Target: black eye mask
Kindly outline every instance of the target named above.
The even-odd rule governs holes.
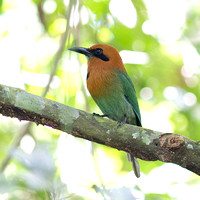
[[[88,50],[92,53],[92,55],[104,61],[109,61],[109,58],[105,55],[103,54],[103,50],[101,48],[97,48],[97,49]]]

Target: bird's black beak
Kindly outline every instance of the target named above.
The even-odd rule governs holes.
[[[81,47],[71,47],[73,48],[68,48],[68,50],[75,51],[75,52],[83,54],[89,58],[93,57],[93,55],[91,51],[89,49]]]

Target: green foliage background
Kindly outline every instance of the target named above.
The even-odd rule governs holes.
[[[200,140],[199,132],[200,126],[200,90],[199,86],[200,52],[199,24],[200,20],[200,1],[196,0],[190,1],[144,0],[146,1],[133,0],[129,2],[133,7],[132,12],[136,13],[135,18],[131,19],[132,15],[128,13],[127,21],[137,21],[132,27],[127,26],[112,10],[110,0],[58,0],[0,0],[0,64],[1,68],[0,83],[23,88],[32,94],[42,95],[47,84],[52,68],[56,66],[53,81],[46,97],[65,104],[90,112],[100,112],[85,87],[86,67],[86,58],[70,53],[66,48],[74,46],[88,47],[96,43],[105,43],[115,47],[120,51],[126,50],[145,53],[147,60],[140,60],[143,64],[134,63],[125,64],[127,70],[135,85],[142,115],[143,126],[151,129],[182,134],[196,141]],[[16,119],[11,119],[0,116],[0,199],[70,199],[74,200],[91,199],[150,199],[186,199],[197,194],[200,183],[199,177],[175,165],[164,165],[160,162],[148,162],[140,160],[142,176],[138,181],[131,172],[131,165],[127,162],[125,153],[102,146],[78,139],[72,138],[66,134],[46,127],[31,125],[26,135],[16,144],[27,122],[20,122]],[[63,34],[67,37],[64,49],[59,55],[59,62],[55,64],[56,55],[60,46],[60,40]],[[123,11],[124,1],[111,0],[113,4],[121,4],[118,8],[118,14]],[[155,20],[150,4],[154,4],[154,11],[159,14]],[[178,18],[183,21],[175,26],[171,26]],[[4,164],[10,154],[12,158],[8,163]],[[180,10],[185,10],[182,18]],[[155,28],[152,22],[157,22]],[[69,29],[65,30],[69,24]],[[165,26],[170,28],[165,30]],[[182,194],[183,189],[186,193]]]

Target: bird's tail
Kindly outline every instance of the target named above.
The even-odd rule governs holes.
[[[138,179],[140,176],[140,169],[139,164],[137,158],[136,158],[129,153],[127,153],[127,158],[129,162],[132,162],[133,170],[135,174],[135,175]]]

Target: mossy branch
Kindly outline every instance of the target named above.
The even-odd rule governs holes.
[[[31,94],[19,89],[2,85],[0,85],[0,113],[5,116],[14,117],[18,118],[20,120],[26,120],[34,122],[38,124],[46,125],[65,132],[74,136],[82,138],[127,152],[131,153],[137,157],[144,160],[151,161],[159,160],[165,162],[170,162],[175,163],[199,175],[200,175],[200,148],[199,143],[177,134],[167,133],[163,133],[156,131],[126,124],[118,128],[116,122],[109,119],[98,117],[91,114],[65,105],[54,101]]]

